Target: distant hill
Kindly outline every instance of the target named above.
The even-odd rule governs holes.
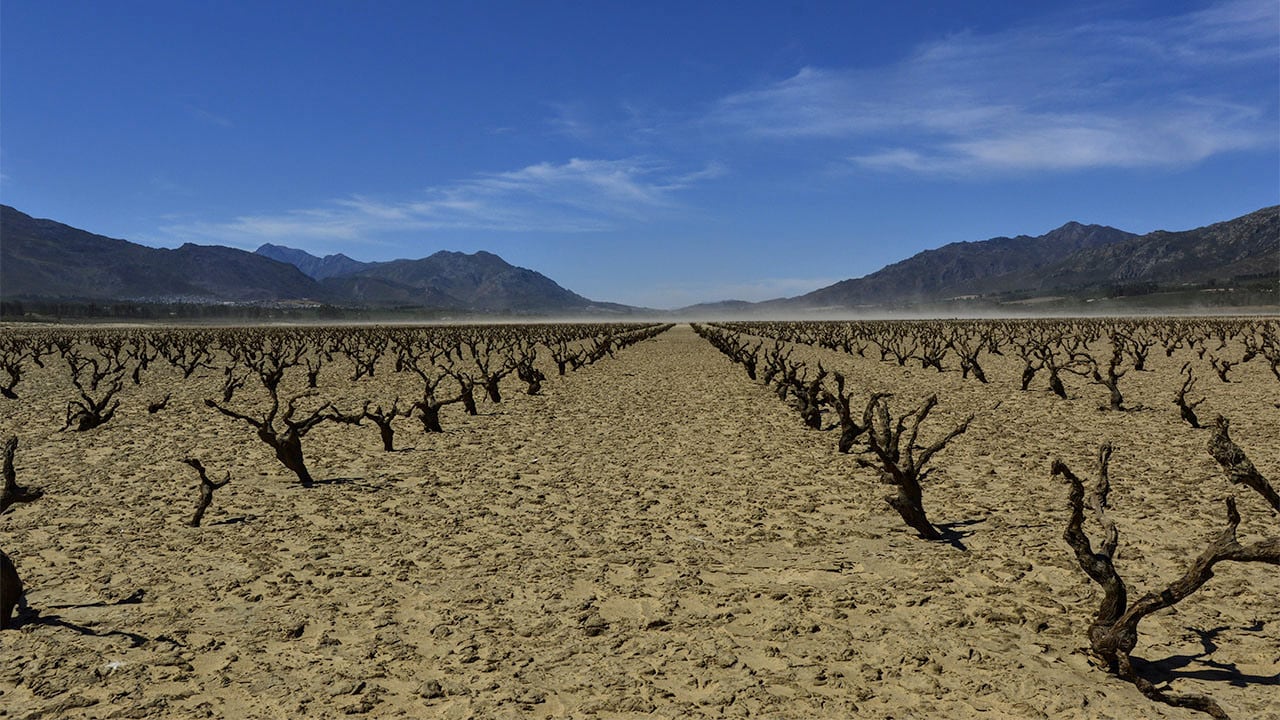
[[[310,277],[317,280],[348,275],[359,271],[367,267],[368,263],[356,261],[341,253],[328,255],[320,258],[301,250],[267,243],[259,247],[254,253],[275,260],[293,265]]]
[[[417,303],[489,313],[529,312],[550,314],[568,312],[628,312],[633,309],[622,305],[595,302],[570,291],[538,272],[511,265],[497,255],[483,251],[471,253],[440,251],[421,259],[362,263],[338,254],[319,258],[304,251],[273,245],[265,245],[257,251],[291,263],[304,272],[313,272],[331,294],[359,304],[386,306],[403,306]]]
[[[511,265],[496,255],[485,252],[470,254],[442,251],[423,259],[364,264],[340,254],[319,258],[297,249],[266,244],[255,253],[226,247],[186,244],[176,249],[158,249],[90,233],[51,220],[35,219],[9,206],[0,206],[0,295],[4,300],[109,301],[180,303],[320,303],[351,307],[410,308],[489,313],[560,315],[624,315],[635,311],[628,306],[594,302],[566,289],[540,273]]]
[[[623,316],[652,311],[586,299],[533,270],[514,266],[492,253],[437,252],[422,259],[363,263],[341,254],[318,257],[297,249],[267,244],[254,253],[226,247],[187,244],[175,249],[157,249],[84,231],[50,220],[35,219],[11,207],[0,205],[0,299],[14,301],[326,304],[352,308],[423,309],[488,314]],[[790,317],[826,312],[976,305],[986,308],[1061,298],[1080,303],[1122,295],[1183,292],[1187,299],[1202,291],[1217,292],[1244,286],[1272,305],[1280,284],[1280,206],[1272,206],[1235,219],[1192,230],[1137,235],[1110,227],[1070,222],[1041,236],[1000,237],[982,241],[953,243],[915,255],[863,277],[845,280],[797,297],[754,303],[735,301],[702,304],[673,312],[681,316]]]
[[[1005,286],[1003,279],[1012,276],[1032,277],[1045,268],[1083,250],[1113,245],[1138,236],[1111,227],[1070,222],[1041,236],[999,237],[977,242],[958,242],[922,252],[861,278],[842,281],[791,300],[789,304],[817,307],[826,306],[849,307],[872,304],[911,304],[985,293]]]
[[[1226,288],[1241,284],[1270,289],[1273,304],[1276,290],[1280,288],[1280,206],[1272,206],[1235,219],[1180,232],[1157,231],[1142,236],[1109,227],[1070,222],[1041,236],[998,237],[983,241],[954,243],[919,253],[863,277],[845,280],[800,296],[753,303],[735,301],[701,304],[676,312],[705,316],[721,313],[737,317],[784,316],[835,311],[977,305],[988,307],[1052,296],[1081,302],[1100,297],[1204,288]]]
[[[1109,246],[1083,249],[1047,267],[1034,278],[1009,278],[1005,285],[1057,290],[1075,288],[1096,288],[1129,284],[1217,283],[1225,285],[1238,278],[1268,276],[1280,279],[1280,206],[1272,206],[1235,219],[1191,230],[1176,232],[1158,231]]]
[[[6,299],[125,300],[168,302],[261,302],[323,299],[323,289],[293,266],[232,248],[187,244],[175,249],[157,249],[98,235],[49,220],[35,219],[11,207],[0,205],[0,291]]]

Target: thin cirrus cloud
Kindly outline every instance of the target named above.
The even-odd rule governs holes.
[[[708,120],[754,138],[839,141],[849,162],[867,168],[950,175],[1118,167],[1185,166],[1223,152],[1275,145],[1275,58],[1280,46],[1275,29],[1280,22],[1280,7],[1271,0],[1243,0],[1176,17],[1144,22],[1111,21],[1022,28],[989,35],[961,34],[922,46],[900,62],[873,69],[834,69],[807,67],[783,81],[720,98]]]
[[[225,128],[231,128],[235,124],[228,118],[213,112],[199,105],[188,103],[183,106],[184,110],[192,117],[202,122]]]
[[[699,169],[680,172],[656,162],[639,159],[609,160],[575,158],[563,163],[540,163],[511,171],[483,174],[456,184],[429,189],[416,199],[392,202],[358,195],[330,202],[324,206],[266,215],[241,216],[227,222],[178,223],[161,229],[172,238],[210,240],[244,246],[279,240],[307,240],[316,244],[362,242],[376,244],[380,235],[402,231],[452,229],[531,232],[599,232],[613,229],[623,222],[679,208],[674,194],[697,183],[724,174],[724,168],[714,162]]]

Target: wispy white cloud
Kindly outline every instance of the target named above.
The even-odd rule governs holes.
[[[190,187],[173,179],[168,173],[162,172],[156,172],[151,175],[149,180],[150,188],[155,192],[166,195],[179,196],[192,196],[196,194]]]
[[[608,231],[622,223],[678,209],[677,192],[724,173],[723,167],[713,164],[695,170],[674,168],[646,159],[601,160],[575,158],[563,163],[541,163],[510,171],[482,174],[456,184],[432,188],[411,200],[387,200],[358,195],[332,201],[321,206],[269,214],[240,216],[228,221],[178,223],[160,229],[178,240],[210,241],[247,247],[266,242],[298,241],[345,246],[352,242],[378,243],[387,234],[406,231],[461,230],[524,232],[541,231],[571,233]]]
[[[553,112],[546,122],[552,132],[580,142],[592,141],[598,134],[598,130],[593,122],[587,116],[580,103],[550,102],[548,105]]]
[[[222,115],[213,112],[202,106],[190,103],[184,105],[184,110],[192,117],[202,122],[225,128],[233,127],[234,123],[228,118]]]
[[[922,46],[900,62],[872,69],[831,69],[806,67],[788,79],[719,99],[709,119],[714,124],[757,139],[833,141],[858,166],[936,174],[1185,165],[1228,151],[1276,144],[1275,62],[1280,53],[1280,7],[1272,0],[1239,0],[1181,16],[1141,22],[1121,21],[1015,29],[991,35],[959,34]]]

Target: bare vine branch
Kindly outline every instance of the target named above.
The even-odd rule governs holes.
[[[1191,564],[1185,572],[1162,590],[1145,594],[1129,606],[1128,590],[1113,562],[1119,539],[1117,527],[1106,511],[1110,482],[1108,468],[1112,448],[1105,443],[1099,450],[1097,481],[1086,499],[1084,483],[1059,459],[1052,464],[1052,475],[1064,477],[1070,485],[1068,500],[1070,514],[1064,536],[1084,573],[1103,588],[1104,596],[1088,632],[1093,656],[1111,673],[1133,684],[1148,698],[1173,706],[1197,710],[1222,719],[1230,718],[1223,708],[1207,695],[1170,693],[1136,673],[1130,655],[1137,643],[1139,622],[1150,614],[1173,606],[1192,594],[1214,576],[1213,567],[1220,562],[1258,562],[1280,565],[1280,537],[1265,539],[1246,546],[1237,541],[1237,531],[1240,519],[1234,497],[1226,500],[1227,524]],[[1085,502],[1103,528],[1103,538],[1096,552],[1083,528]],[[1247,462],[1241,451],[1234,460]],[[1224,437],[1226,423],[1219,417]]]

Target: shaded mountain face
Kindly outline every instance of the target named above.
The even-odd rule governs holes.
[[[869,306],[905,306],[956,299],[1048,295],[1094,296],[1118,287],[1149,285],[1168,286],[1215,282],[1225,287],[1240,278],[1273,278],[1280,285],[1280,205],[1217,224],[1180,232],[1157,231],[1141,236],[1104,226],[1070,223],[1041,236],[1000,237],[984,241],[955,243],[923,252],[863,277],[843,281],[802,296],[757,304],[762,312]]]
[[[357,273],[341,278],[345,282],[364,282],[369,289],[378,281],[388,288],[407,288],[434,293],[451,299],[454,306],[483,312],[551,312],[586,309],[594,305],[591,301],[567,290],[540,273],[511,265],[498,256],[483,251],[472,254],[442,251],[425,258],[375,263]]]
[[[301,250],[267,243],[259,247],[254,253],[275,260],[293,265],[308,276],[316,280],[349,275],[368,267],[369,263],[360,262],[340,253],[317,257]]]
[[[1005,288],[1007,279],[1013,277],[1033,277],[1042,270],[1082,250],[1112,246],[1138,236],[1111,227],[1070,222],[1041,236],[999,237],[983,241],[952,243],[936,249],[925,251],[861,278],[847,280],[783,302],[805,307],[839,306],[846,307],[870,304],[907,304],[940,300],[962,296],[983,294]]]
[[[267,244],[254,253],[225,247],[188,244],[176,249],[156,249],[83,231],[49,220],[35,219],[8,206],[0,206],[0,293],[6,299],[52,299],[76,301],[245,302],[310,301],[352,306],[425,308],[496,313],[586,314],[631,312],[627,306],[593,302],[562,287],[540,273],[511,265],[496,255],[482,251],[472,254],[442,251],[424,259],[365,264],[339,254],[318,258],[300,250]]]
[[[1048,267],[1037,279],[1043,288],[1095,287],[1141,283],[1204,283],[1210,281],[1226,284],[1239,277],[1276,276],[1280,281],[1280,206],[1272,206],[1236,219],[1191,230],[1178,232],[1158,231],[1113,245],[1081,250]]]
[[[485,312],[525,312],[550,313],[604,308],[564,288],[540,273],[511,265],[497,255],[482,251],[471,254],[441,251],[422,259],[366,263],[358,262],[339,254],[319,258],[304,251],[275,245],[264,245],[256,252],[293,264],[311,276],[321,280],[331,294],[359,304],[390,306],[425,305]]]
[[[98,235],[49,220],[35,219],[8,206],[0,206],[0,294],[6,299],[106,300],[205,302],[257,302],[308,301],[370,307],[408,307],[498,313],[578,314],[628,314],[635,308],[587,300],[539,273],[511,265],[492,253],[439,252],[421,259],[366,264],[338,254],[321,258],[290,248],[265,244],[256,254],[225,247],[188,244],[176,249],[157,249]],[[1160,231],[1140,236],[1103,226],[1070,223],[1039,237],[1022,236],[951,244],[921,253],[861,278],[846,280],[799,297],[759,303],[719,303],[701,308],[740,315],[868,306],[903,306],[969,297],[1001,298],[1009,295],[1096,294],[1099,289],[1136,284],[1229,283],[1242,277],[1280,282],[1280,207],[1269,207],[1233,220],[1183,232]]]
[[[323,299],[323,289],[293,266],[232,248],[188,244],[176,249],[154,249],[123,240],[104,237],[49,220],[36,219],[7,206],[0,206],[0,289],[9,300],[29,298],[83,300],[184,301],[188,302],[314,300]]]

